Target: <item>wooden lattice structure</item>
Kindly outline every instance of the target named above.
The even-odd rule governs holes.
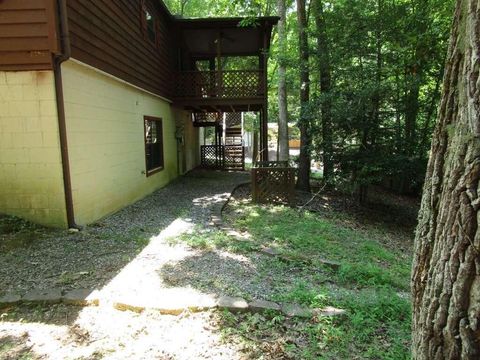
[[[194,99],[199,98],[203,99],[208,98],[252,98],[264,96],[264,91],[263,76],[261,71],[253,70],[232,70],[228,71],[186,71],[178,73],[176,79],[176,98],[189,98]]]
[[[212,169],[223,169],[224,165],[224,147],[221,145],[202,145],[201,148],[201,166],[205,168]]]
[[[295,169],[291,167],[285,167],[283,162],[265,162],[267,166],[261,167],[255,167],[251,169],[252,183],[252,193],[253,201],[257,203],[276,203],[293,204],[294,200]]]
[[[224,170],[245,170],[244,153],[244,147],[235,145],[201,145],[201,165],[203,168]],[[240,151],[240,156],[237,155]]]
[[[225,113],[225,124],[227,129],[232,127],[236,127],[241,126],[242,122],[242,113],[240,112],[229,112]]]
[[[245,150],[244,146],[240,145],[224,145],[224,169],[229,170],[245,170]]]

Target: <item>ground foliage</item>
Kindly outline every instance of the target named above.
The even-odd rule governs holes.
[[[191,246],[206,249],[222,249],[241,254],[254,253],[265,247],[273,248],[290,260],[271,259],[267,270],[263,267],[255,265],[257,276],[262,277],[264,272],[284,274],[286,281],[279,281],[263,299],[285,303],[295,303],[312,308],[332,306],[347,309],[347,316],[338,318],[293,319],[276,312],[261,314],[233,314],[225,312],[219,314],[220,326],[227,342],[238,344],[247,354],[246,358],[287,359],[410,359],[410,316],[409,280],[411,257],[413,224],[409,215],[395,220],[398,226],[390,227],[392,219],[388,214],[380,215],[387,205],[394,212],[408,214],[419,204],[407,198],[391,196],[384,192],[364,214],[359,206],[353,211],[341,211],[351,202],[342,195],[331,193],[318,198],[315,212],[303,211],[282,206],[259,206],[251,204],[248,187],[238,188],[234,198],[225,210],[226,219],[239,233],[250,234],[247,241],[236,240],[222,232],[209,233],[197,232],[181,237]],[[340,262],[340,268],[336,271],[324,266],[321,261],[326,259]],[[376,213],[374,220],[365,213]],[[303,198],[299,192],[299,202]]]

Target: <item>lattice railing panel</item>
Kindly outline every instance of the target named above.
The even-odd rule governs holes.
[[[294,200],[295,168],[267,167],[260,168],[252,168],[252,192],[254,202],[261,203],[285,203],[292,204]]]
[[[241,125],[242,118],[241,114],[243,114],[240,112],[230,112],[226,113],[226,119],[225,117],[226,127],[227,129],[233,127]]]
[[[201,145],[201,165],[206,168],[221,169],[224,167],[224,152],[223,146],[219,145]]]
[[[181,72],[177,73],[175,92],[177,98],[247,98],[264,96],[263,72],[254,70],[231,70],[229,71],[197,71]]]

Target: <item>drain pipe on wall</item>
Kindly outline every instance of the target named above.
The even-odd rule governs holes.
[[[53,56],[53,69],[55,82],[55,86],[59,132],[62,166],[64,189],[66,209],[67,221],[69,229],[80,229],[80,227],[76,224],[73,203],[68,147],[64,100],[61,67],[62,63],[70,58],[71,52],[69,34],[67,20],[67,9],[65,0],[58,0],[58,14],[60,34],[61,53]]]

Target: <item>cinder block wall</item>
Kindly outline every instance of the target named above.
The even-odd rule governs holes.
[[[21,71],[19,72],[0,72],[0,213],[15,215],[48,226],[67,227],[58,127],[54,79],[53,71]]]
[[[177,167],[177,143],[175,135],[175,111],[167,101],[106,75],[73,60],[62,63],[62,71],[71,172],[74,206],[76,222],[81,225],[91,223],[141,198],[162,187],[178,176]],[[143,119],[144,115],[159,117],[163,119],[164,149],[164,169],[146,178],[145,171],[144,126]]]

